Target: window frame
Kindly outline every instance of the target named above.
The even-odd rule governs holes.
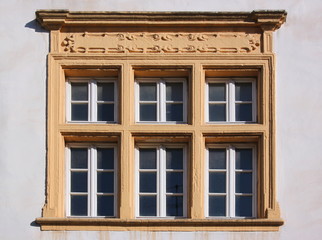
[[[89,123],[93,123],[104,124],[102,123],[110,124],[114,124],[118,123],[118,105],[119,100],[118,91],[118,81],[117,77],[67,77],[66,80],[66,123],[82,123],[80,124]],[[97,121],[97,102],[98,104],[97,95],[97,83],[114,83],[114,101],[102,101],[105,103],[113,103],[114,107],[114,121]],[[72,101],[71,97],[72,93],[72,83],[87,83],[88,89],[88,119],[87,121],[81,120],[80,121],[71,119],[71,115],[72,113],[71,109]]]
[[[187,213],[188,209],[187,202],[188,183],[187,174],[187,165],[188,157],[187,148],[186,144],[170,143],[172,144],[154,144],[138,143],[135,147],[135,218],[140,219],[182,219],[187,218]],[[140,216],[140,202],[139,204],[140,196],[140,192],[139,188],[140,184],[140,179],[139,175],[140,171],[139,165],[140,155],[140,149],[146,149],[148,148],[155,148],[157,151],[157,166],[156,170],[157,174],[157,184],[156,188],[157,204],[157,216]],[[167,173],[166,164],[166,148],[183,148],[183,170],[182,168],[183,176],[183,190],[182,194],[183,200],[183,216],[166,216],[166,198],[167,194],[166,189],[166,171]]]
[[[238,143],[238,144],[230,143],[232,144],[217,144],[211,143],[206,145],[205,154],[205,182],[204,186],[205,196],[205,217],[209,219],[227,219],[231,218],[236,219],[244,219],[257,218],[257,210],[258,206],[257,191],[258,176],[257,161],[257,148],[255,144]],[[226,200],[226,216],[209,216],[209,175],[210,171],[215,172],[217,171],[214,169],[209,169],[209,149],[223,149],[226,149]],[[252,217],[235,216],[235,199],[236,195],[246,195],[243,193],[236,194],[235,187],[235,175],[236,171],[235,162],[236,161],[235,154],[235,149],[252,149],[252,194],[245,194],[248,195],[252,195]],[[214,196],[219,193],[213,193]],[[219,171],[223,171],[221,168]]]
[[[116,218],[118,215],[118,157],[118,148],[117,144],[113,143],[101,143],[97,144],[83,143],[68,143],[65,148],[66,182],[65,180],[66,197],[65,195],[66,203],[65,214],[67,218]],[[102,195],[114,195],[114,207],[113,205],[114,215],[112,216],[98,216],[97,213],[97,174],[97,170],[102,170],[97,168],[97,148],[114,148],[114,167],[113,171],[114,175],[114,185],[113,183],[114,190],[113,194],[109,193],[105,193]],[[88,165],[87,170],[87,193],[88,197],[87,201],[87,215],[83,216],[71,215],[71,197],[72,193],[70,189],[71,183],[71,174],[70,174],[73,169],[71,167],[71,148],[87,148]]]
[[[50,51],[48,55],[47,87],[47,149],[46,198],[41,217],[36,219],[42,230],[58,231],[79,230],[90,231],[256,231],[278,231],[283,222],[278,204],[276,190],[275,97],[275,55],[273,51],[273,34],[285,21],[287,13],[283,11],[264,11],[217,13],[195,13],[183,14],[179,12],[119,13],[102,12],[98,15],[94,12],[79,13],[66,10],[41,10],[36,12],[38,22],[50,32]],[[258,216],[254,219],[206,219],[204,213],[204,142],[220,143],[239,142],[257,142],[259,154],[258,166]],[[119,217],[114,219],[102,218],[67,218],[65,212],[65,150],[66,142],[117,142],[119,147],[120,184],[119,189]],[[187,219],[135,219],[135,165],[135,142],[143,142],[188,143],[190,156],[189,165],[188,215]],[[247,76],[257,76],[258,108],[258,124],[228,124],[222,125],[208,124],[205,120],[205,105],[204,98],[205,77],[218,77]],[[188,124],[143,124],[135,122],[135,77],[148,77],[188,76]],[[111,76],[118,77],[119,106],[118,111],[119,124],[69,124],[66,120],[66,78],[75,76],[104,77]],[[205,31],[199,31],[202,24]],[[129,32],[129,28],[134,26],[133,31]],[[184,140],[177,138],[184,136]]]
[[[139,124],[186,124],[188,117],[188,108],[187,110],[188,102],[188,79],[183,77],[136,77],[135,80],[135,122]],[[182,121],[166,121],[166,102],[167,104],[166,95],[166,82],[171,82],[176,83],[176,82],[184,84],[182,89],[183,97],[182,102],[183,108],[183,116]],[[157,90],[156,111],[157,115],[156,117],[157,121],[140,121],[140,83],[156,83]]]
[[[257,77],[207,77],[205,80],[206,84],[205,85],[205,104],[206,102],[205,111],[205,118],[207,124],[238,124],[257,123],[258,121],[257,104],[258,100],[257,95]],[[226,121],[209,121],[209,107],[212,102],[220,102],[222,101],[209,101],[209,83],[224,83],[226,90],[225,95],[226,93],[226,100],[222,102],[226,105]],[[236,106],[235,108],[237,102],[243,102],[241,101],[236,101],[235,94],[235,89],[236,83],[252,83],[252,101],[246,101],[252,103],[252,121],[236,121]]]

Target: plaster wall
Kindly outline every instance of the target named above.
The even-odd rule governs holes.
[[[0,39],[0,171],[0,239],[70,240],[95,239],[127,239],[131,240],[148,239],[183,239],[187,240],[212,239],[284,239],[321,239],[322,231],[322,158],[320,152],[322,144],[322,100],[322,78],[320,73],[322,52],[321,14],[322,4],[319,0],[287,0],[281,1],[232,0],[228,1],[210,0],[195,1],[191,0],[165,0],[161,1],[125,0],[114,1],[108,0],[81,0],[77,1],[67,0],[15,0],[7,1],[1,0],[0,5],[1,12]],[[277,97],[277,188],[282,217],[285,221],[279,232],[271,233],[256,232],[252,233],[206,232],[171,232],[58,232],[40,231],[39,227],[33,222],[36,217],[40,217],[45,198],[46,121],[46,56],[48,52],[49,35],[36,24],[34,12],[38,9],[68,9],[72,11],[233,11],[251,11],[255,9],[285,9],[288,13],[287,22],[274,34],[275,50],[277,57]]]

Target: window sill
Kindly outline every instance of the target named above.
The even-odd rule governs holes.
[[[99,218],[62,218],[42,217],[35,220],[41,226],[41,230],[61,231],[76,230],[98,231],[102,230],[107,231],[278,231],[280,226],[285,222],[279,218],[269,219],[265,218],[261,219],[202,219],[200,220],[184,219],[131,219],[131,220]]]

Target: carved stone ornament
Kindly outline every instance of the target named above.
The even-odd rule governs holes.
[[[61,44],[61,51],[68,53],[95,53],[99,54],[114,53],[143,53],[166,54],[177,53],[181,54],[188,53],[242,53],[259,53],[261,44],[260,38],[260,34],[232,33],[144,33],[121,33],[85,32],[83,33],[67,33],[63,36],[63,40]]]

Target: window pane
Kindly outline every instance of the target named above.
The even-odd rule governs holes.
[[[156,101],[157,99],[157,88],[156,83],[140,83],[140,100],[143,101]]]
[[[252,149],[237,149],[235,150],[236,158],[236,169],[252,170],[252,162],[253,154]]]
[[[212,193],[226,193],[226,173],[219,172],[210,172],[209,175],[209,192]]]
[[[226,216],[226,196],[209,196],[209,216]]]
[[[156,108],[158,106],[155,104],[140,104],[140,121],[156,121],[157,117],[157,112]]]
[[[183,121],[183,104],[166,104],[166,121]]]
[[[252,173],[244,173],[236,172],[236,193],[252,193]]]
[[[156,172],[140,172],[140,192],[155,193],[156,191],[156,176],[157,176]]]
[[[156,163],[157,159],[156,154],[156,149],[140,149],[140,169],[156,169]]]
[[[74,101],[87,101],[88,99],[88,84],[86,83],[71,83],[71,87],[72,93],[71,100]]]
[[[97,121],[114,121],[114,104],[100,104],[100,102],[97,106]]]
[[[114,173],[112,172],[97,172],[97,192],[102,193],[114,193]]]
[[[226,101],[226,84],[224,83],[219,83],[213,84],[215,83],[209,83],[208,88],[209,86],[209,101]]]
[[[167,172],[166,175],[166,192],[169,193],[182,193],[183,191],[183,173],[181,172]]]
[[[209,169],[226,169],[226,149],[209,149]]]
[[[236,213],[235,213],[237,217],[252,217],[252,197],[250,196],[236,196],[236,206],[235,204]]]
[[[87,176],[87,172],[71,172],[71,192],[87,192],[87,185],[88,181]]]
[[[71,215],[74,216],[86,216],[88,215],[87,210],[87,195],[83,196],[72,195],[71,198]]]
[[[140,216],[156,216],[156,196],[140,196]]]
[[[114,83],[97,83],[97,100],[100,101],[114,101]]]
[[[236,101],[252,101],[252,83],[235,83],[235,95]]]
[[[71,168],[86,169],[87,169],[88,163],[88,149],[84,148],[72,148],[70,149],[71,155]]]
[[[114,169],[114,148],[97,148],[97,168],[100,169]]]
[[[177,149],[167,148],[166,151],[166,168],[169,169],[183,169],[183,149],[181,148]]]
[[[209,107],[209,121],[226,121],[226,104],[210,104]]]
[[[86,103],[82,104],[72,104],[71,107],[71,120],[74,121],[88,121],[88,104]]]
[[[114,196],[97,196],[97,216],[114,216]]]
[[[169,101],[183,101],[183,83],[173,83],[167,82],[166,85],[166,100]]]
[[[183,197],[181,196],[167,196],[166,199],[166,216],[183,216]]]
[[[248,104],[236,104],[236,121],[252,121],[252,104],[250,103]]]

